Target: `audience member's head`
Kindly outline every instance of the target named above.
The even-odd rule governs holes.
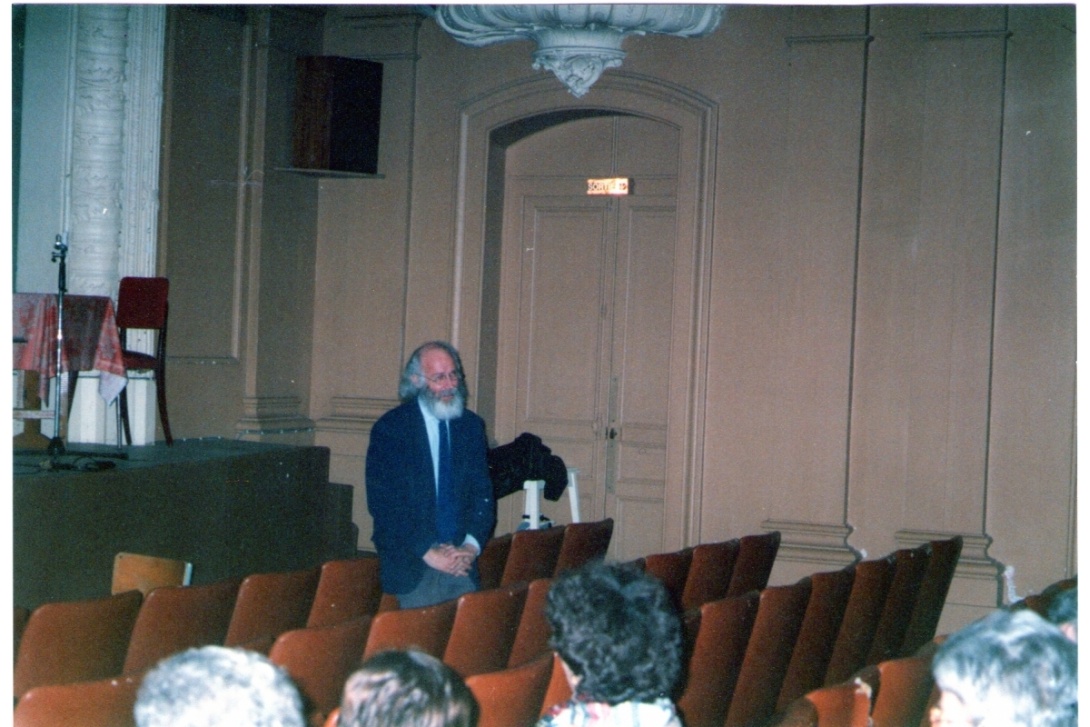
[[[1070,639],[1077,642],[1078,599],[1077,594],[1077,587],[1071,587],[1060,591],[1050,600],[1047,613],[1047,619],[1054,624]]]
[[[460,676],[441,661],[425,653],[410,650],[381,652],[371,657],[346,680],[337,727],[476,727],[478,716],[478,704]]]
[[[134,709],[135,720],[138,727],[272,727],[305,727],[301,696],[288,675],[262,655],[248,650],[215,646],[206,646],[185,651],[163,660],[145,675],[139,688]]]
[[[670,696],[681,669],[682,638],[679,619],[666,589],[659,580],[630,565],[594,563],[582,568],[565,572],[556,578],[547,595],[546,615],[552,629],[551,644],[569,671],[573,692],[584,700],[616,705],[627,701],[650,702]]]
[[[938,649],[932,662],[932,671],[941,693],[939,703],[931,712],[932,725],[959,725],[987,727],[1074,727],[1077,723],[1077,647],[1054,626],[1029,609],[1012,611],[998,611],[951,635]]]

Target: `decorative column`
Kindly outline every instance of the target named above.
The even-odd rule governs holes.
[[[71,137],[71,156],[66,223],[68,234],[68,289],[70,293],[116,296],[118,281],[125,275],[151,276],[156,272],[159,195],[159,167],[166,8],[152,5],[79,5],[78,10]],[[67,436],[73,442],[118,442],[114,412],[98,395],[92,373],[81,376],[91,380],[78,386]],[[148,443],[155,437],[154,389],[150,380],[130,377],[129,402],[134,444]],[[131,335],[127,346],[152,353],[154,342],[149,333]]]
[[[121,225],[121,196],[123,167],[124,87],[129,7],[116,5],[82,5],[78,10],[70,192],[68,288],[71,293],[103,295],[113,295],[118,277],[119,244]]]

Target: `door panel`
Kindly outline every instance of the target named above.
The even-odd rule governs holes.
[[[634,180],[633,195],[622,197],[586,196],[587,177],[624,175],[625,170],[605,169],[565,149],[586,147],[585,133],[597,134],[597,144],[625,150],[625,158],[637,157],[642,138],[656,153],[654,163],[659,164],[675,130],[644,120],[605,124],[600,120],[568,123],[517,143],[509,150],[505,196],[499,327],[499,372],[515,379],[497,385],[497,438],[507,442],[525,430],[536,434],[571,467],[578,468],[583,520],[614,517],[615,528],[610,557],[625,560],[662,550],[666,474],[667,406],[676,225],[676,157],[661,174],[646,173]],[[498,533],[516,524],[524,502],[520,496],[514,504],[502,508]],[[567,495],[558,503],[543,503],[543,511],[561,523],[571,519]],[[582,144],[569,147],[563,141],[582,131]],[[550,174],[537,174],[536,161],[545,157]]]

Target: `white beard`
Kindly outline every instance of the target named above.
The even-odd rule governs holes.
[[[464,413],[464,398],[456,391],[453,398],[450,402],[444,402],[429,389],[425,388],[421,393],[425,403],[430,412],[440,421],[447,421],[458,418]]]

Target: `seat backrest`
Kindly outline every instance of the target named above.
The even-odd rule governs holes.
[[[234,646],[267,635],[276,637],[286,631],[304,627],[307,622],[315,596],[320,573],[318,567],[285,572],[252,574],[243,578],[224,642],[225,646]]]
[[[768,587],[761,591],[758,609],[725,723],[725,727],[737,727],[765,722],[774,714],[779,695],[810,598],[811,586],[809,579],[804,578],[794,584]]]
[[[116,314],[116,324],[121,329],[162,329],[166,325],[168,309],[169,279],[162,277],[124,277],[120,281]]]
[[[464,678],[476,674],[501,670],[507,667],[510,654],[518,629],[520,617],[527,597],[528,583],[520,582],[510,586],[467,593],[459,598],[455,617],[442,660]]]
[[[692,556],[681,600],[681,609],[686,610],[699,607],[705,603],[726,597],[740,548],[740,539],[732,539],[725,541],[697,545],[693,549]]]
[[[901,654],[912,654],[934,638],[963,547],[963,537],[958,535],[950,538],[930,541],[931,549],[931,557],[918,593],[916,605],[904,637]]]
[[[144,600],[134,626],[125,659],[123,673],[128,675],[140,673],[150,668],[163,658],[192,647],[223,644],[234,606],[240,583],[239,579],[230,579],[210,584],[160,587],[151,591]]]
[[[432,606],[385,611],[381,611],[373,617],[370,630],[363,654],[364,659],[384,650],[414,648],[442,660],[452,628],[458,604],[458,600],[450,600]]]
[[[513,536],[510,532],[490,539],[484,546],[482,551],[477,560],[477,564],[480,581],[480,586],[482,590],[499,587],[502,580],[504,570],[511,546]]]
[[[862,561],[856,564],[852,588],[824,680],[826,686],[847,680],[865,664],[893,577],[895,563],[891,555],[885,558]]]
[[[931,558],[931,543],[925,543],[916,548],[899,550],[894,553],[894,574],[866,661],[869,665],[901,656],[905,637],[920,592],[920,588]]]
[[[192,575],[192,564],[184,560],[124,552],[120,552],[115,555],[112,574],[111,593],[120,593],[130,590],[138,590],[145,595],[155,588],[162,586],[181,586],[190,584]]]
[[[744,658],[758,609],[759,595],[756,591],[740,596],[726,598],[704,604],[700,609],[701,613],[696,637],[677,701],[677,706],[686,727],[722,727],[732,701],[740,668]]]
[[[553,655],[543,655],[537,659],[521,666],[472,676],[466,679],[466,684],[476,699],[480,708],[478,727],[518,727],[534,725],[540,713],[553,670]]]
[[[904,725],[919,725],[927,712],[928,703],[934,687],[934,681],[931,675],[931,657],[914,656],[880,662],[877,666],[879,683],[875,696],[871,716],[873,727],[900,727]]]
[[[17,727],[56,727],[61,724],[82,727],[135,727],[133,710],[140,681],[140,677],[119,677],[60,685],[47,685],[36,687],[27,692],[17,703],[14,711],[13,724]]]
[[[503,586],[519,582],[529,582],[536,579],[552,577],[563,542],[565,526],[556,526],[544,529],[516,531],[513,535],[510,551],[507,558],[501,582]]]
[[[313,602],[306,623],[308,627],[325,626],[353,619],[365,615],[374,615],[378,610],[382,595],[378,557],[361,557],[327,561],[322,564]]]
[[[550,651],[549,642],[551,628],[545,615],[546,598],[553,579],[536,579],[528,585],[526,597],[520,617],[514,641],[511,647],[507,667],[518,666]]]
[[[310,709],[311,724],[319,723],[333,710],[340,705],[345,681],[359,665],[371,622],[371,615],[362,615],[333,625],[309,627],[281,633],[268,652],[268,659],[284,668],[292,678]]]
[[[789,705],[813,690],[822,687],[838,633],[852,588],[855,569],[853,564],[837,571],[815,573],[810,576],[811,594],[777,703],[777,709],[786,709]]]
[[[817,727],[870,727],[871,689],[867,684],[859,681],[851,681],[811,691],[803,698],[815,706],[817,714]]]
[[[577,568],[591,561],[604,559],[610,544],[615,524],[611,517],[600,521],[583,523],[573,523],[566,526],[562,544],[554,572],[554,577],[565,571]]]
[[[741,595],[752,590],[761,590],[767,586],[781,540],[781,534],[778,530],[766,533],[746,535],[740,538],[738,558],[735,564],[727,594],[731,596]]]
[[[557,705],[562,705],[568,702],[572,697],[572,690],[560,657],[554,653],[552,671],[547,689],[543,698],[540,712],[542,716]]]
[[[656,577],[662,582],[674,603],[680,611],[686,582],[693,556],[694,548],[688,547],[680,550],[667,553],[649,554],[643,558],[645,572]]]
[[[33,687],[102,679],[119,675],[122,671],[127,647],[141,606],[142,596],[137,590],[98,599],[45,603],[32,610],[25,626],[14,663],[14,697],[20,698]]]

